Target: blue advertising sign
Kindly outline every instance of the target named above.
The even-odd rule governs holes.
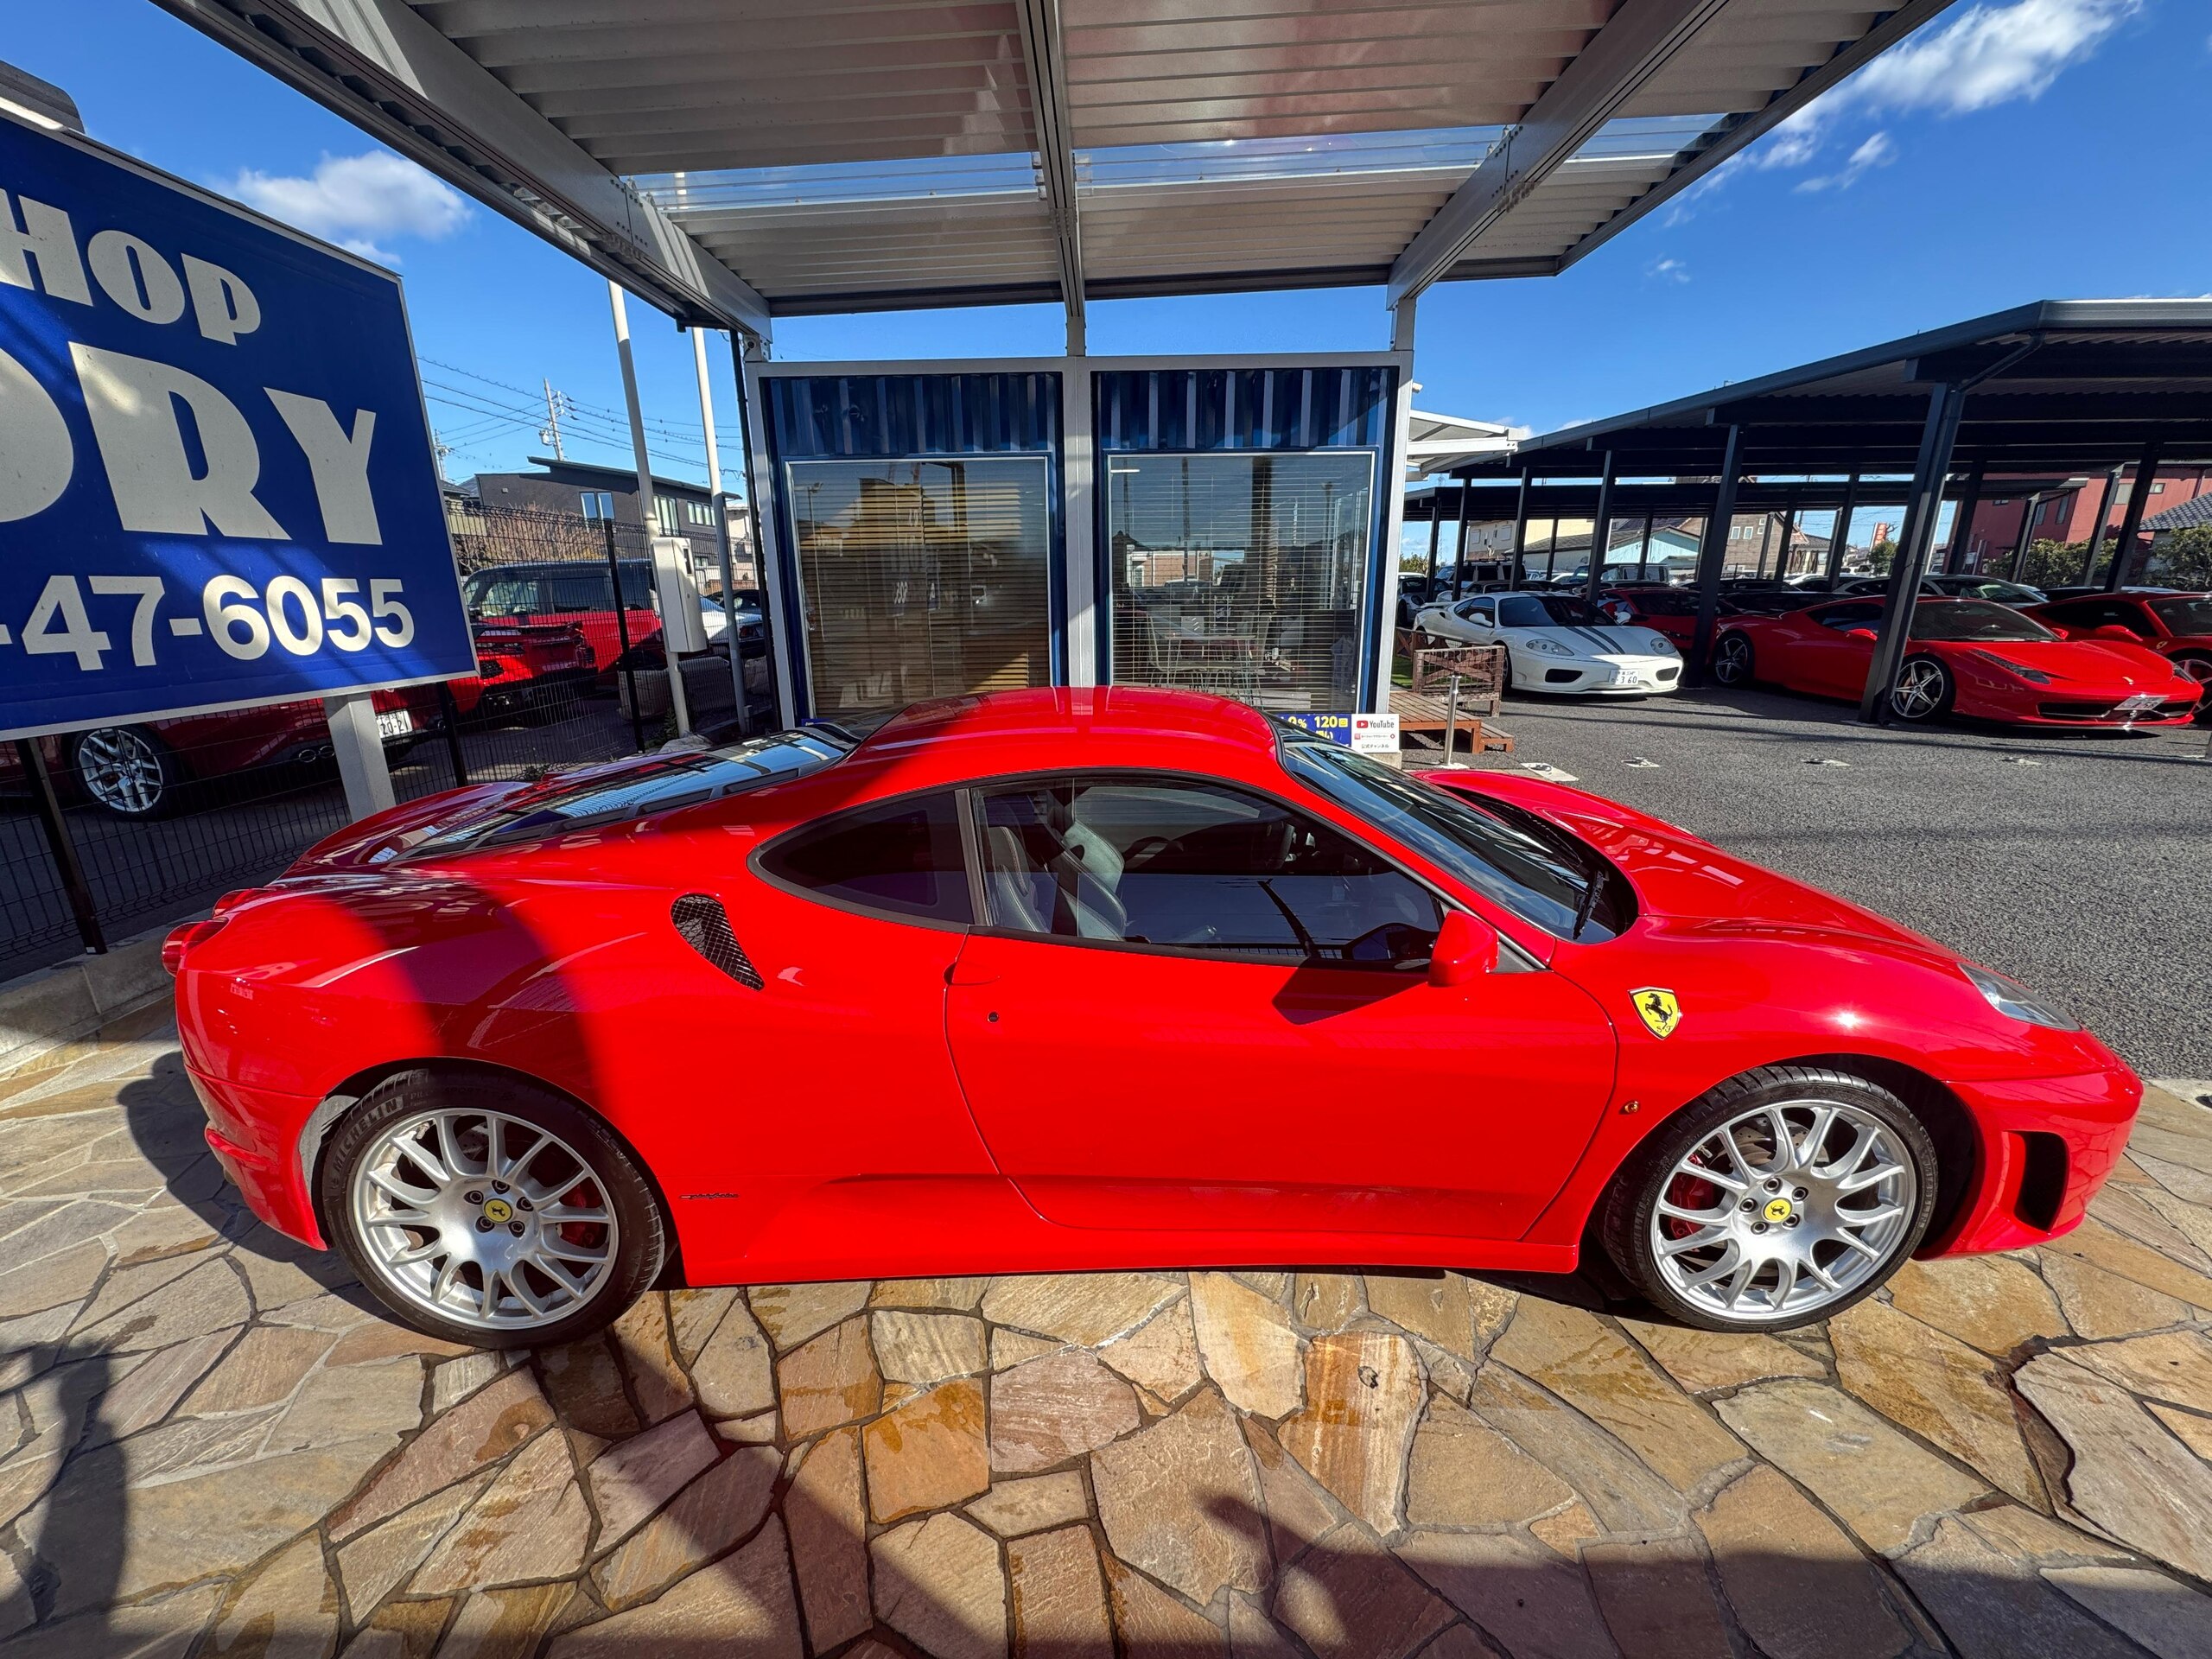
[[[397,278],[88,141],[0,117],[0,738],[468,675],[477,669],[448,537]]]

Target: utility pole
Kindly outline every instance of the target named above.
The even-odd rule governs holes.
[[[608,285],[612,316],[631,432],[649,569],[657,576],[660,569],[653,544],[658,524],[625,300],[622,289],[610,279]],[[680,659],[674,647],[676,619],[663,614],[663,639],[671,707],[678,735],[688,735],[691,729]],[[615,601],[619,612],[623,603],[617,566]],[[696,627],[696,619],[685,619],[690,626]]]
[[[709,493],[717,542],[727,642],[734,694],[737,726],[740,735],[751,735],[750,713],[743,670],[743,656],[734,592],[733,560],[728,524],[728,498],[723,491],[706,354],[706,330],[696,327],[691,329],[695,372],[702,415]]]
[[[559,422],[559,398],[550,385],[550,379],[542,379],[549,420],[546,431],[540,435],[542,439],[550,442],[555,460],[565,460]]]

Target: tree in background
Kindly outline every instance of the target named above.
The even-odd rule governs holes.
[[[1897,550],[1897,543],[1893,540],[1885,538],[1873,543],[1869,552],[1869,570],[1874,574],[1886,574],[1891,569]]]
[[[2194,590],[2212,589],[2212,525],[2194,525],[2171,533],[2154,550],[2148,563],[2152,572],[2145,580],[2161,585]]]
[[[2024,583],[2042,588],[2078,583],[2082,579],[2082,563],[2088,550],[2085,540],[2064,543],[2040,538],[2031,544],[2018,579]]]

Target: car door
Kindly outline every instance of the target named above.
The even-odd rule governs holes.
[[[966,1099],[998,1163],[1044,1216],[1065,1226],[1147,1230],[1386,1233],[1503,1239],[1519,1236],[1555,1192],[1587,1142],[1611,1089],[1616,1044],[1611,1025],[1586,993],[1510,950],[1502,969],[1460,988],[1431,986],[1424,966],[1443,912],[1434,892],[1374,850],[1274,798],[1205,779],[1133,773],[1060,776],[976,791],[973,811],[987,918],[963,947],[945,1007],[948,1036]]]
[[[1824,606],[1783,619],[1791,627],[1787,666],[1789,683],[1798,689],[1823,695],[1856,697],[1863,690],[1872,658],[1873,642],[1849,637],[1853,630],[1878,630],[1884,605],[1880,601],[1859,600]]]

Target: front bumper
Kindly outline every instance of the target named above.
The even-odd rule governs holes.
[[[1590,658],[1549,658],[1530,653],[1515,665],[1516,678],[1528,689],[1548,694],[1640,696],[1671,692],[1678,687],[1683,669],[1681,658],[1671,657],[1620,656]]]
[[[209,1122],[205,1138],[223,1169],[256,1217],[277,1230],[313,1248],[326,1249],[299,1157],[300,1139],[318,1103],[308,1098],[248,1088],[207,1076],[187,1067],[187,1074]]]
[[[1923,1256],[2003,1251],[2039,1243],[2075,1228],[2121,1155],[2141,1099],[2142,1085],[2132,1071],[2120,1066],[2079,1076],[1952,1085],[1979,1126],[1981,1154],[1970,1186],[1949,1224],[1922,1246]]]

